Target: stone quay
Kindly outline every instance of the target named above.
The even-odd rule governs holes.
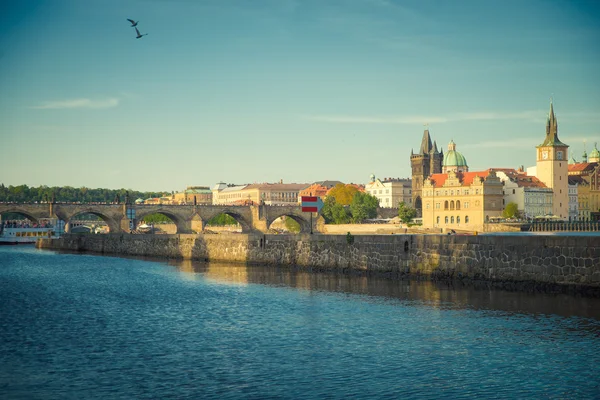
[[[571,292],[600,296],[600,236],[565,236],[543,235],[521,236],[499,235],[339,235],[267,235],[253,234],[194,235],[190,234],[154,235],[109,234],[103,235],[69,234],[57,239],[38,239],[37,248],[118,255],[233,262],[269,265],[280,267],[296,267],[313,270],[352,273],[380,274],[394,278],[413,278],[478,283],[482,282],[511,290]]]

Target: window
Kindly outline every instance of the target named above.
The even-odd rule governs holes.
[[[456,219],[457,224],[460,224],[460,216],[457,216]]]
[[[446,201],[448,200],[444,201],[444,210],[448,210],[448,201]]]
[[[450,210],[454,210],[455,205],[454,201],[450,201]]]
[[[466,208],[464,209],[469,208],[469,202],[467,201],[464,202],[464,208]]]
[[[465,223],[467,223],[468,225],[469,221],[469,217],[467,216],[465,216]]]
[[[563,158],[563,152],[561,151],[557,151],[557,158],[558,160],[562,160]]]
[[[448,224],[449,219],[447,215],[445,218],[445,223]]]
[[[436,223],[439,224],[440,222],[440,218],[441,217],[437,216]]]
[[[515,194],[515,189],[514,190],[513,188],[512,193]]]
[[[460,200],[457,200],[456,203],[456,210],[460,210]]]
[[[438,203],[440,202],[436,203],[436,209],[440,209],[440,203]]]
[[[454,224],[454,216],[451,216],[451,223]]]
[[[429,209],[430,207],[430,203],[427,203],[426,205],[426,209]]]

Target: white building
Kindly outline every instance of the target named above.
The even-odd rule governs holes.
[[[372,174],[370,177],[370,182],[365,185],[365,192],[375,197],[379,200],[380,207],[394,208],[398,207],[399,203],[403,202],[413,208],[412,199],[412,183],[411,179],[387,178],[381,180],[377,178]]]
[[[522,170],[508,169],[500,169],[492,168],[504,184],[503,195],[503,203],[504,207],[510,202],[516,203],[521,214],[526,218],[530,218],[552,214],[552,209],[553,191],[537,178],[526,174]]]

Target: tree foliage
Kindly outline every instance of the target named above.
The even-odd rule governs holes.
[[[233,217],[227,214],[222,213],[217,215],[209,220],[206,225],[209,226],[225,226],[236,225],[239,223]]]
[[[338,204],[334,196],[328,196],[325,201],[321,213],[326,223],[335,224],[345,224],[349,222],[351,216],[349,211],[342,204]]]
[[[417,210],[411,207],[404,202],[400,202],[398,206],[398,215],[400,219],[402,222],[407,223],[417,216]]]
[[[343,206],[347,206],[351,204],[355,194],[360,191],[354,186],[350,185],[346,185],[339,183],[333,188],[328,192],[327,198],[331,197],[335,198],[336,203]]]
[[[118,195],[121,202],[125,201],[127,192],[131,203],[138,198],[144,199],[154,197],[161,197],[167,195],[167,192],[143,192],[124,189],[102,189],[104,188],[91,189],[86,187],[74,188],[69,186],[61,187],[49,187],[44,185],[37,187],[30,187],[27,185],[10,186],[6,187],[4,184],[0,184],[0,202],[15,202],[19,203],[32,202],[50,202],[54,200],[58,202],[105,203],[109,203],[114,201]]]
[[[353,223],[360,223],[367,219],[377,217],[377,208],[379,204],[379,201],[376,197],[369,194],[358,191],[355,193],[349,208],[351,215],[351,219]]]
[[[359,223],[369,218],[375,218],[377,215],[377,208],[379,204],[377,198],[368,194],[355,190],[349,205],[340,204],[334,196],[328,196],[325,201],[321,213],[326,223],[335,224]]]
[[[154,214],[147,215],[142,219],[145,223],[149,224],[166,223],[175,223],[170,218],[163,214],[158,213],[154,213]]]
[[[288,231],[294,233],[299,233],[301,229],[301,227],[299,223],[292,218],[290,217],[286,217],[285,220],[285,226]]]
[[[519,212],[517,203],[511,202],[509,203],[508,203],[503,211],[503,217],[506,218],[518,218],[519,216]]]

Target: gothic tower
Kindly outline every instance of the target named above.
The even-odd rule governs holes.
[[[442,168],[443,152],[438,151],[436,142],[432,143],[428,129],[425,129],[419,151],[416,155],[411,149],[412,186],[412,198],[414,207],[417,211],[420,217],[422,214],[422,197],[421,193],[424,181],[432,174],[437,173],[441,173]]]
[[[567,151],[569,146],[561,142],[558,137],[558,126],[556,117],[554,113],[552,101],[551,100],[549,114],[547,119],[545,140],[542,144],[536,147],[537,151],[537,177],[548,187],[553,189],[553,214],[563,219],[567,219],[569,215],[568,202],[568,156]]]

